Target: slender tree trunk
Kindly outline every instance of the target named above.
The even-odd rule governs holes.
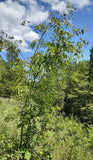
[[[21,129],[21,130],[20,143],[19,148],[21,149],[22,148],[23,136],[23,132],[24,124],[22,124]]]

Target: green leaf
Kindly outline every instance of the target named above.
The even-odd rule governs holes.
[[[28,150],[27,152],[26,150],[25,155],[26,160],[30,160],[31,156],[31,154]]]

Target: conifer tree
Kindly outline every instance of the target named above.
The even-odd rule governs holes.
[[[90,55],[89,64],[89,79],[93,81],[93,46],[90,51]]]

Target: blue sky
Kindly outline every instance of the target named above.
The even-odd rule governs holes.
[[[24,20],[30,21],[32,26],[33,25],[38,24],[47,19],[48,15],[48,12],[51,10],[57,10],[61,12],[65,9],[66,4],[66,0],[0,0],[0,30],[3,30],[9,34],[9,35],[14,36],[14,38],[18,40],[20,39],[22,40],[21,49],[25,57],[26,56],[30,55],[31,51],[28,47],[28,43],[35,39],[39,39],[39,35],[33,31],[33,30],[28,24],[24,26],[21,25],[21,22]],[[89,58],[90,50],[93,44],[93,0],[68,0],[69,2],[77,8],[77,10],[74,14],[74,18],[72,22],[76,27],[80,28],[87,27],[87,33],[85,33],[84,38],[87,41],[89,41],[89,43],[84,51],[84,59],[88,59]]]
[[[78,8],[78,11],[74,13],[74,15],[73,24],[79,28],[86,27],[87,27],[87,31],[84,35],[84,39],[87,41],[89,41],[89,43],[86,47],[85,51],[84,52],[84,59],[88,59],[89,58],[90,50],[93,45],[93,5],[92,5],[88,7],[84,7],[84,8],[80,10]]]

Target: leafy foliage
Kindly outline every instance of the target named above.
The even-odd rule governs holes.
[[[4,160],[11,159],[15,159],[13,160],[20,159],[24,159],[29,160],[34,158],[35,159],[42,159],[46,160],[51,159],[57,160],[56,159],[62,160],[60,159],[69,159],[73,160],[75,159],[79,160],[80,158],[83,160],[83,159],[87,160],[88,159],[92,160],[92,155],[91,150],[89,150],[90,145],[89,140],[92,144],[92,141],[90,141],[92,132],[89,133],[90,137],[88,139],[87,136],[85,129],[84,131],[83,125],[79,124],[72,118],[65,118],[63,115],[55,117],[53,114],[47,114],[46,112],[46,119],[43,115],[36,118],[34,118],[34,123],[35,123],[32,129],[33,129],[34,133],[33,132],[34,140],[32,146],[33,147],[29,146],[27,150],[27,143],[20,151],[19,149],[20,133],[20,129],[15,127],[18,124],[19,120],[18,112],[20,111],[20,106],[16,101],[12,100],[9,103],[7,99],[0,98],[0,108],[1,112],[0,115],[2,118],[0,121],[0,159],[6,159]],[[30,144],[31,146],[32,138],[32,133],[29,138]],[[27,134],[26,132],[27,126],[23,129],[25,130],[25,134]]]
[[[10,105],[9,101],[9,107],[6,112],[6,108],[0,113],[4,115],[1,122],[1,142],[0,155],[2,160],[33,160],[31,159],[38,160],[46,160],[50,159],[55,160],[68,160],[78,160],[82,159],[86,160],[88,159],[92,160],[93,158],[91,147],[92,142],[91,129],[87,130],[89,132],[87,133],[84,127],[85,123],[92,124],[93,120],[93,116],[92,115],[93,111],[92,94],[92,86],[93,78],[90,82],[89,76],[91,77],[89,70],[89,66],[92,71],[91,65],[92,63],[84,61],[76,63],[78,58],[82,55],[82,47],[85,47],[86,43],[82,38],[82,33],[83,35],[86,29],[78,29],[73,26],[69,21],[73,16],[73,11],[76,10],[67,3],[68,12],[66,15],[65,13],[61,14],[57,12],[50,13],[47,21],[34,27],[34,30],[40,35],[40,39],[32,42],[30,46],[33,51],[33,56],[31,56],[29,62],[19,59],[18,55],[20,51],[18,50],[16,45],[11,45],[11,43],[4,43],[4,39],[2,39],[1,50],[4,44],[6,48],[7,52],[7,61],[4,61],[2,56],[0,60],[0,65],[3,66],[1,71],[0,69],[0,86],[2,89],[1,94],[8,90],[9,94],[16,97],[18,101],[16,107],[14,104],[14,100]],[[1,99],[1,108],[3,108],[3,103]],[[74,120],[77,115],[79,121]],[[84,125],[78,121],[85,122]],[[77,41],[73,40],[76,36]],[[92,62],[92,55],[91,60]]]

